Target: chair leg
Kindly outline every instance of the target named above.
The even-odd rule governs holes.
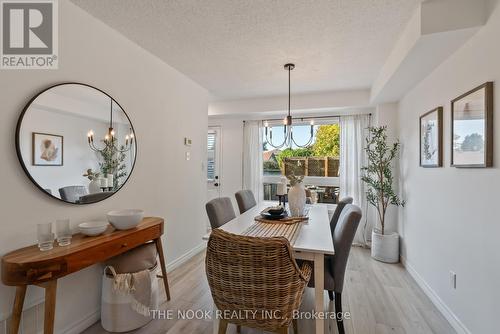
[[[329,300],[332,301],[334,300],[334,296],[333,291],[329,290],[328,291]]]
[[[297,319],[293,319],[292,322],[293,330],[294,334],[298,334],[298,323]]]
[[[226,334],[226,331],[228,326],[228,322],[225,320],[221,319],[219,322],[219,327],[218,334]]]
[[[345,334],[345,332],[343,323],[342,304],[341,297],[341,293],[339,293],[335,292],[335,312],[337,324],[337,326],[339,334]]]

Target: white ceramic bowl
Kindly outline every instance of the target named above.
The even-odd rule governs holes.
[[[130,229],[135,227],[142,221],[144,214],[144,210],[130,209],[123,210],[117,210],[111,211],[107,213],[107,219],[116,229],[121,230],[125,230]]]
[[[80,232],[85,235],[90,236],[96,236],[102,234],[107,228],[109,224],[105,221],[91,221],[87,222],[79,223],[78,227]]]

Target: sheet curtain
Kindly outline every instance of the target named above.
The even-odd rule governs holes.
[[[262,149],[263,145],[262,138],[262,127],[260,121],[244,121],[244,128],[243,151],[243,188],[245,189],[252,190],[257,201],[260,202],[263,200],[263,187],[262,178],[263,172]]]
[[[367,221],[367,203],[365,195],[365,184],[361,180],[362,173],[361,168],[366,165],[367,159],[365,149],[368,132],[368,128],[370,125],[370,115],[354,115],[352,116],[340,116],[340,123],[340,198],[348,196],[353,197],[353,204],[357,205],[362,209],[363,215],[355,237],[354,242],[360,244],[366,244],[368,229],[364,228]]]

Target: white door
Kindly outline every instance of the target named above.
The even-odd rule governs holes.
[[[220,135],[221,131],[220,127],[209,127],[207,135],[207,201],[211,201],[209,200],[220,197],[221,179],[221,141]]]

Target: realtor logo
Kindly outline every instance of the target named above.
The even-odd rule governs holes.
[[[57,4],[57,0],[34,0],[30,1],[18,0],[0,0],[1,36],[1,55],[0,69],[57,69],[58,65],[58,58],[57,51],[58,47]]]

